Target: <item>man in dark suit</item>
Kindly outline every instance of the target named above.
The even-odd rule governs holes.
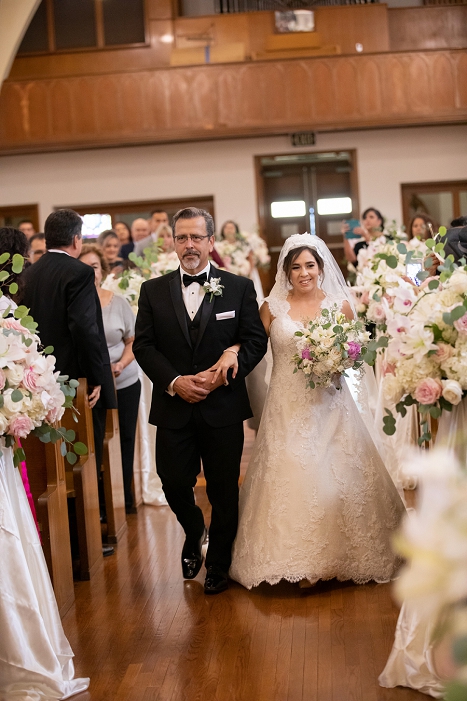
[[[82,246],[81,227],[82,219],[74,210],[60,209],[48,216],[44,229],[47,253],[24,272],[25,293],[23,302],[29,309],[38,326],[41,341],[44,346],[53,345],[57,370],[73,379],[86,378],[90,389],[89,404],[93,410],[96,462],[99,473],[101,467],[106,413],[108,408],[116,408],[116,399],[109,355],[104,333],[101,307],[97,293],[93,269],[78,260]],[[107,547],[103,549],[105,555],[114,553],[113,548]]]
[[[214,222],[208,212],[193,207],[178,211],[173,220],[175,249],[180,259],[181,269],[142,284],[134,345],[135,358],[154,385],[149,421],[157,426],[156,451],[157,468],[168,503],[185,531],[186,538],[182,553],[182,570],[185,578],[195,578],[203,562],[201,549],[206,533],[202,511],[195,503],[193,491],[202,459],[208,498],[213,506],[206,563],[207,573],[205,583],[205,593],[218,593],[228,588],[227,577],[238,520],[238,483],[243,445],[243,421],[252,416],[244,379],[266,353],[267,337],[260,319],[253,283],[249,280],[211,267],[208,258],[214,243]],[[229,371],[228,384],[224,385],[221,375],[213,384],[210,370],[232,344],[242,344],[238,354],[238,371],[235,379]],[[213,294],[216,277],[221,287]]]

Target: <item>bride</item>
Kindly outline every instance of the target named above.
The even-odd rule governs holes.
[[[386,582],[394,576],[399,563],[391,548],[391,537],[406,510],[368,432],[345,381],[340,390],[335,387],[308,389],[303,372],[293,373],[292,357],[296,351],[294,335],[306,322],[321,315],[321,310],[337,303],[347,318],[354,318],[349,295],[342,275],[330,251],[321,239],[313,234],[292,235],[285,243],[280,255],[275,286],[260,310],[263,323],[270,336],[273,356],[272,376],[257,438],[240,495],[240,512],[238,532],[234,545],[230,577],[249,589],[265,581],[273,585],[283,579],[308,585],[322,579]]]

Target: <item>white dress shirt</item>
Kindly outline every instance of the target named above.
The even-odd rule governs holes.
[[[193,283],[190,285],[185,287],[183,283],[183,275],[187,275],[191,277],[196,277],[206,272],[207,280],[209,280],[210,266],[209,262],[205,268],[195,275],[192,275],[184,271],[182,267],[180,267],[180,281],[183,299],[189,318],[193,320],[199,309],[206,293],[203,287],[197,283]],[[173,385],[180,375],[172,381],[166,391],[172,396],[175,396]]]

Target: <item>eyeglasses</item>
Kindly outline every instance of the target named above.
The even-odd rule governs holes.
[[[189,239],[195,243],[200,243],[203,239],[211,237],[208,235],[203,236],[199,235],[176,235],[178,236],[174,236],[174,239],[177,243],[181,244],[186,243]]]

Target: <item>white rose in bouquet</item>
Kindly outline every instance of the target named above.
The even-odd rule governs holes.
[[[443,385],[442,395],[444,399],[454,405],[459,404],[462,398],[463,394],[462,388],[458,382],[449,378],[448,380],[442,380],[442,387]]]
[[[403,395],[403,388],[401,383],[398,378],[394,375],[389,373],[383,377],[382,385],[384,398],[389,402],[393,404],[397,404],[401,399]]]

